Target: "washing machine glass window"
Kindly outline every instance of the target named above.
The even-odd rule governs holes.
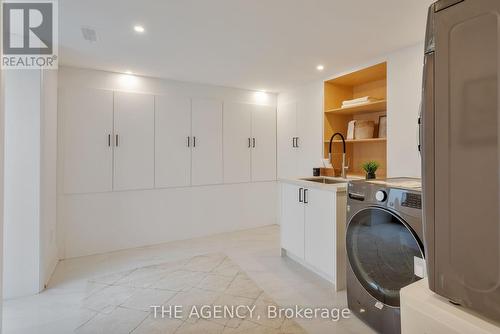
[[[378,208],[368,208],[360,211],[351,218],[347,230],[347,252],[352,270],[361,284],[374,298],[387,305],[395,307],[400,307],[399,292],[401,288],[421,279],[414,274],[414,265],[415,257],[423,259],[423,254],[421,246],[410,229],[399,217],[386,210]]]

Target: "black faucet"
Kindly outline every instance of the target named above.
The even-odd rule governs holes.
[[[339,136],[340,136],[343,144],[342,166],[341,173],[342,178],[346,178],[346,171],[348,168],[345,163],[346,157],[346,144],[344,136],[340,133],[338,132],[334,134],[333,134],[330,140],[329,145],[329,160],[332,164],[333,166],[332,157],[332,144],[334,137]]]

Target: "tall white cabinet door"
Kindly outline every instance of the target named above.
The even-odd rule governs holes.
[[[281,247],[285,249],[292,254],[304,260],[304,204],[299,201],[299,192],[304,190],[298,186],[287,184],[282,184],[281,225]]]
[[[191,180],[191,100],[185,97],[170,95],[167,96],[155,96],[155,187],[175,187],[190,186]]]
[[[333,279],[334,278],[335,250],[335,242],[336,238],[335,233],[336,220],[335,205],[335,192],[324,191],[313,189],[306,190],[305,199],[305,260],[314,267]]]
[[[251,140],[252,112],[251,105],[231,102],[229,103],[224,103],[223,124],[224,132],[223,144],[224,152],[224,183],[239,183],[251,181],[251,160],[252,138]]]
[[[222,116],[222,102],[210,99],[192,99],[192,134],[193,138],[192,161],[192,185],[198,185],[221,184],[223,181],[223,140],[222,129],[223,125]]]
[[[271,106],[257,105],[251,105],[252,113],[252,181],[271,181],[276,180],[276,108]]]
[[[278,177],[283,178],[297,177],[297,148],[294,147],[295,142],[294,138],[297,138],[297,104],[295,103],[279,105],[277,112],[277,145],[278,151],[277,153]]]
[[[60,110],[62,114],[63,130],[63,147],[64,193],[80,193],[103,192],[112,191],[112,164],[113,150],[111,141],[113,122],[113,92],[102,90],[77,88],[79,89],[66,89],[60,90]]]
[[[154,96],[150,95],[142,94],[119,92],[115,92],[114,97],[114,128],[115,132],[114,165],[114,179],[113,186],[114,190],[150,189],[154,187]]]

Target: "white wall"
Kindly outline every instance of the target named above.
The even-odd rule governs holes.
[[[387,129],[388,137],[387,157],[388,163],[388,176],[393,177],[404,176],[417,177],[421,177],[421,162],[419,153],[417,148],[418,144],[418,138],[417,125],[421,96],[423,66],[424,48],[423,44],[419,44],[414,46],[400,50],[389,55],[388,60],[388,125]]]
[[[41,95],[40,139],[41,147],[40,176],[40,262],[40,268],[41,272],[40,277],[40,285],[43,287],[49,280],[53,272],[58,261],[58,255],[56,238],[57,220],[57,212],[56,208],[57,198],[57,106],[57,84],[58,76],[57,71],[53,70],[42,70]]]
[[[4,210],[4,113],[4,98],[5,94],[4,85],[4,71],[0,67],[0,334],[2,331],[3,307],[2,302],[3,298],[3,259],[4,255],[3,250]],[[0,37],[0,54],[3,54],[3,42],[2,37]],[[3,29],[1,24],[0,27],[0,36],[4,36],[3,35]],[[1,5],[0,8],[0,17],[3,17],[3,10]]]
[[[192,238],[221,232],[237,230],[273,224],[277,222],[276,200],[277,182],[256,183],[150,190],[115,192],[96,194],[63,195],[62,173],[58,173],[58,231],[60,238],[60,258],[68,258],[160,243],[176,240]],[[276,106],[276,95],[272,94],[265,96],[246,90],[164,80],[99,71],[62,67],[59,71],[59,87],[65,89],[71,87],[75,89],[82,87],[113,90],[121,90],[162,95],[168,92],[195,97],[215,98],[225,101],[258,103]],[[62,164],[61,135],[59,144],[58,167]],[[59,116],[59,125],[63,116],[60,109]]]
[[[57,95],[57,71],[23,70],[6,71],[5,84],[5,120],[6,124],[5,137],[5,222],[3,238],[4,246],[3,280],[4,295],[6,299],[35,294],[42,290],[50,278],[58,259],[55,236],[56,222],[56,209]]]
[[[5,76],[5,205],[3,284],[4,298],[9,298],[38,293],[39,289],[39,237],[40,197],[40,81],[40,70],[26,70],[24,71],[6,71]]]
[[[388,65],[388,124],[387,159],[388,177],[408,176],[413,177],[420,177],[420,158],[417,148],[417,122],[420,104],[423,61],[423,43],[398,50],[387,55],[330,75],[324,79],[327,80],[353,72],[372,65],[387,61]],[[308,136],[310,142],[318,144],[313,148],[307,148],[308,154],[302,161],[301,175],[306,176],[312,175],[312,167],[319,167],[323,154],[323,80],[319,80],[310,84],[301,86],[279,94],[278,99],[278,107],[291,101],[298,101],[308,106],[312,124],[305,126],[308,130],[304,132],[303,136]]]

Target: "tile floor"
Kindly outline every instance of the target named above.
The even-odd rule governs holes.
[[[244,304],[253,301],[262,306],[273,302],[283,306],[298,305],[316,307],[346,307],[345,291],[336,293],[330,284],[288,259],[280,256],[278,225],[249,230],[222,234],[213,236],[61,261],[58,265],[47,290],[35,296],[5,301],[3,309],[3,334],[36,333],[42,334],[93,333],[243,333],[302,333],[302,329],[309,333],[374,333],[355,317],[335,321],[320,319],[295,321],[301,326],[294,326],[293,320],[282,324],[246,322],[237,326],[228,322],[184,319],[154,319],[148,312],[149,305],[162,303],[187,305],[197,303],[231,304],[235,302]],[[216,267],[208,258],[213,258],[215,262],[220,261]],[[163,278],[157,280],[159,274]]]

